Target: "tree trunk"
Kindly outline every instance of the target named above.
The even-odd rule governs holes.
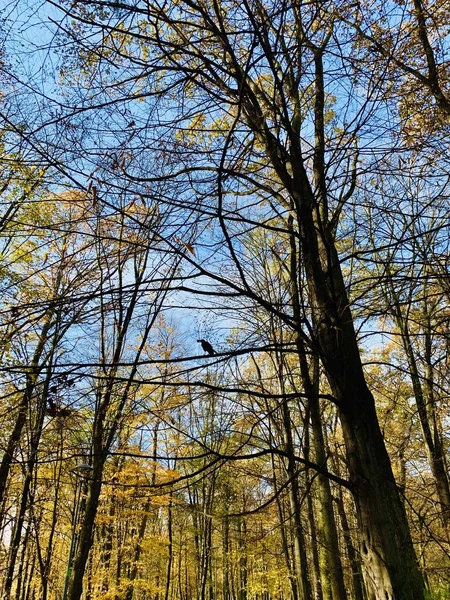
[[[331,485],[329,479],[320,473],[317,478],[319,497],[319,527],[321,543],[320,548],[320,553],[322,557],[322,566],[321,570],[325,579],[329,579],[332,600],[347,600],[344,581],[340,550],[332,500]],[[312,396],[309,401],[310,412],[316,463],[321,466],[326,467],[327,462],[325,450],[319,404],[317,397]]]
[[[307,501],[308,517],[311,540],[312,551],[311,554],[313,588],[314,592],[313,595],[315,600],[323,600],[324,595],[323,594],[321,578],[321,573],[318,547],[319,543],[315,519],[314,508],[312,493],[310,491],[307,495]],[[310,451],[310,437],[309,424],[305,427],[304,442],[304,458],[309,461],[311,460]],[[306,483],[307,489],[310,489],[311,481],[311,474],[309,468],[306,472]]]
[[[35,467],[37,462],[37,456],[41,435],[44,420],[46,401],[50,377],[50,367],[42,394],[36,410],[35,421],[31,435],[30,447],[25,476],[18,513],[12,537],[6,578],[4,585],[4,596],[5,600],[10,597],[15,569],[16,569],[16,562],[22,535],[22,530],[26,514],[29,504],[33,504],[34,496],[32,488]],[[34,389],[34,382],[32,387]]]
[[[291,592],[291,600],[298,600],[298,590],[297,579],[295,573],[295,569],[292,564],[291,553],[289,550],[289,545],[285,522],[286,522],[285,510],[283,510],[282,499],[277,495],[276,499],[279,521],[280,532],[284,557],[289,576],[289,580]],[[274,481],[274,490],[277,494],[278,488],[276,478],[276,472],[274,462],[273,464],[274,458],[272,455],[272,469]],[[316,600],[322,600],[322,598],[316,598]],[[315,543],[313,539],[313,545]]]
[[[442,440],[437,427],[434,405],[433,376],[433,368],[431,362],[431,336],[429,324],[425,326],[425,374],[424,383],[422,383],[412,343],[407,320],[403,317],[399,298],[393,287],[392,280],[389,280],[391,298],[387,300],[394,305],[394,316],[401,333],[402,344],[407,358],[419,418],[428,459],[434,479],[441,508],[442,520],[448,534],[450,526],[450,489],[444,450]],[[427,319],[427,311],[425,307],[424,316]]]
[[[320,549],[320,572],[322,583],[320,592],[326,598],[331,598],[335,600],[347,600],[344,581],[337,531],[332,502],[331,486],[328,478],[320,474],[317,476],[319,495],[319,528],[321,540]],[[318,397],[320,384],[320,373],[319,356],[313,355],[309,364],[306,358],[307,353],[302,337],[299,331],[296,340],[297,350],[303,387],[308,399],[308,413],[310,418],[315,457],[315,462],[323,468],[327,467],[327,459]],[[290,262],[291,296],[294,316],[300,328],[302,314],[300,305],[298,255],[297,246],[293,229],[293,219],[291,215],[288,220],[290,247]],[[307,439],[305,446],[305,458],[309,451],[309,423],[305,423]]]
[[[302,249],[313,313],[313,319],[320,356],[325,372],[338,407],[347,452],[348,466],[361,534],[361,551],[366,584],[370,600],[422,600],[424,596],[424,586],[415,555],[405,511],[398,492],[376,413],[374,399],[368,388],[365,380],[347,295],[339,261],[333,240],[328,235],[325,246],[324,240],[317,237],[317,228],[313,218],[314,203],[311,190],[307,186],[297,198],[297,206],[302,206],[301,224]],[[322,259],[327,266],[325,271],[322,265]],[[310,206],[305,201],[309,196]]]
[[[345,442],[350,479],[361,532],[361,545],[364,573],[370,600],[424,600],[424,582],[417,563],[405,510],[399,496],[376,413],[374,399],[366,384],[345,283],[335,241],[335,230],[339,211],[330,218],[326,192],[324,118],[324,81],[321,63],[322,49],[315,49],[315,124],[316,142],[314,157],[315,191],[311,185],[307,170],[308,166],[300,140],[299,130],[301,118],[285,124],[288,129],[286,144],[282,144],[272,131],[249,83],[243,80],[242,73],[236,70],[235,75],[242,88],[241,98],[242,113],[259,142],[264,144],[267,155],[282,184],[292,200],[291,215],[295,216],[300,244],[299,273],[304,269],[312,317],[311,334],[337,404]],[[303,107],[297,106],[295,110],[301,115]],[[302,333],[300,322],[297,326],[299,337]]]
[[[165,593],[164,600],[169,600],[170,596],[171,582],[172,575],[173,555],[173,511],[172,507],[173,501],[173,490],[171,490],[170,493],[169,503],[167,509],[167,518],[168,540],[168,555],[166,575],[166,580]]]
[[[373,399],[367,389],[362,390],[351,399],[350,409],[340,413],[347,451],[349,469],[361,535],[361,551],[364,575],[369,600],[421,600],[424,596],[423,580],[417,564],[404,508],[399,496],[382,436],[378,426]]]
[[[361,563],[354,548],[349,525],[343,501],[342,488],[339,487],[337,501],[338,512],[341,523],[342,530],[345,542],[348,558],[350,565],[352,576],[353,592],[354,600],[365,600],[364,587],[362,577]]]
[[[225,513],[223,518],[222,533],[222,600],[230,600],[229,564],[229,549],[230,525],[228,513],[229,503],[229,499],[228,488],[225,495]]]
[[[308,517],[310,534],[311,536],[312,554],[311,558],[313,579],[313,596],[315,600],[323,600],[323,595],[318,548],[318,539],[316,527],[313,503],[313,499],[311,493],[308,493],[307,498]],[[308,481],[310,478],[308,473],[308,475]],[[309,480],[307,484],[309,486]]]
[[[2,504],[3,498],[9,473],[16,448],[19,442],[23,428],[25,424],[27,414],[38,379],[43,366],[39,366],[45,347],[52,324],[52,319],[54,311],[50,308],[47,312],[41,333],[30,365],[30,369],[26,377],[26,384],[24,393],[19,408],[14,428],[11,434],[4,454],[0,466],[0,507]]]
[[[18,575],[16,581],[15,600],[19,600],[21,595],[23,583],[26,576],[29,556],[29,543],[31,524],[31,519],[26,528],[25,533],[22,540],[21,549],[21,557],[19,563]],[[42,599],[46,600],[46,591],[43,585],[42,595]],[[40,542],[36,539],[37,544]]]
[[[292,520],[292,533],[293,543],[294,565],[298,589],[298,596],[300,600],[312,600],[311,586],[309,581],[303,527],[301,520],[300,501],[301,496],[299,487],[298,476],[296,470],[289,409],[287,405],[287,401],[283,401],[282,407],[286,450],[288,456],[286,469],[290,483],[288,493],[290,512]]]
[[[85,570],[90,549],[93,543],[94,527],[94,523],[97,511],[102,482],[104,462],[106,457],[103,453],[98,454],[94,451],[92,470],[89,480],[89,491],[79,535],[78,549],[74,561],[73,572],[73,576],[69,586],[68,596],[69,600],[77,600],[81,597],[83,580]]]
[[[239,559],[239,585],[238,600],[247,600],[247,589],[248,571],[246,547],[245,545],[246,539],[246,533],[247,533],[245,520],[240,519],[238,522],[238,537]]]
[[[109,589],[110,568],[113,545],[113,538],[114,532],[112,523],[114,522],[116,507],[116,499],[114,491],[109,500],[108,521],[103,524],[101,533],[102,547],[100,553],[100,561],[104,571],[102,584],[101,585],[102,593],[107,593]]]
[[[320,554],[321,560],[322,590],[325,598],[330,597],[334,600],[347,600],[344,581],[340,550],[332,500],[331,485],[329,479],[325,476],[318,473],[319,510]],[[312,378],[310,374],[306,360],[306,353],[300,338],[296,341],[301,349],[299,357],[304,388],[308,395],[308,404],[316,463],[322,467],[327,467],[327,459],[318,397],[319,389],[319,366],[317,357],[313,357],[311,366]]]

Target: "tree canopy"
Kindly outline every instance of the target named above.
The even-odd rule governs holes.
[[[4,599],[115,600],[439,600],[450,593],[450,492],[448,467],[449,379],[449,149],[450,85],[448,66],[450,13],[445,2],[336,2],[285,0],[97,0],[47,0],[38,5],[18,0],[2,8],[3,43],[0,49],[1,288],[0,515],[0,580]]]

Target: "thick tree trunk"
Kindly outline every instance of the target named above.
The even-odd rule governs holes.
[[[348,300],[334,243],[330,236],[319,237],[317,233],[319,226],[314,223],[312,206],[314,202],[309,185],[303,192],[301,200],[302,205],[309,196],[311,202],[309,215],[303,209],[301,221],[302,249],[313,312],[313,317],[319,353],[331,388],[340,409],[340,418],[347,450],[348,464],[361,534],[361,551],[364,573],[369,600],[423,600],[424,588],[413,547],[405,511],[397,489],[390,462],[379,426],[373,397],[366,385]],[[315,396],[304,364],[302,371],[304,382]],[[305,362],[302,346],[299,332],[300,363]],[[338,596],[345,593],[341,583],[333,592]],[[323,485],[321,489],[326,504],[330,497]],[[320,451],[320,435],[315,440],[315,449]],[[315,413],[315,423],[320,422]],[[328,506],[325,517],[330,515]],[[327,265],[326,272],[321,263]]]
[[[347,451],[348,465],[361,535],[361,551],[364,574],[369,600],[421,600],[424,596],[423,581],[416,560],[404,507],[400,499],[376,414],[374,400],[365,382],[348,308],[346,312],[347,320],[341,319],[334,330],[320,323],[320,336],[324,363],[330,385],[340,408],[340,417]]]
[[[378,425],[374,408],[367,406],[361,412],[361,416],[341,412],[341,422],[343,428],[349,462],[349,467],[361,536],[361,551],[364,575],[369,600],[418,600],[423,598],[423,581],[419,571],[410,536],[404,508],[401,502]]]
[[[365,380],[347,295],[339,261],[331,232],[325,232],[319,237],[317,228],[323,229],[319,216],[313,217],[315,202],[310,188],[305,184],[304,171],[296,203],[301,227],[301,244],[307,279],[317,343],[322,363],[333,394],[338,405],[347,454],[349,472],[361,533],[361,550],[365,580],[370,600],[424,600],[423,578],[419,570],[409,530],[406,514],[398,492],[376,413],[374,399],[368,388]]]
[[[348,307],[333,329],[327,322],[319,323],[322,357],[330,385],[340,408],[340,416],[347,452],[348,466],[361,534],[361,551],[364,574],[369,600],[423,600],[424,588],[413,547],[405,511],[398,492],[376,414],[374,400],[365,382]]]
[[[315,190],[311,186],[307,170],[308,165],[304,157],[300,133],[302,108],[299,104],[294,109],[298,114],[290,123],[286,122],[288,143],[284,145],[272,132],[251,86],[242,79],[242,74],[236,71],[235,76],[242,87],[241,102],[247,123],[259,141],[264,144],[266,153],[281,182],[292,201],[291,216],[295,216],[300,244],[299,273],[304,269],[312,315],[312,329],[313,343],[323,365],[330,387],[338,405],[346,448],[350,478],[362,536],[361,548],[365,578],[370,600],[424,600],[424,585],[415,554],[404,507],[400,499],[376,414],[374,399],[366,384],[348,297],[335,242],[335,231],[339,216],[339,210],[330,217],[327,195],[324,124],[324,81],[321,62],[322,49],[316,47],[314,51],[316,72],[315,83],[315,135],[314,168]],[[343,200],[351,194],[355,181],[343,195]],[[302,336],[300,322],[297,333]]]

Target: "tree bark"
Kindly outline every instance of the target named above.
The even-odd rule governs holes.
[[[345,542],[346,549],[352,575],[352,579],[354,600],[365,600],[364,587],[362,576],[361,564],[354,547],[352,538],[343,500],[342,490],[341,487],[338,491],[338,495],[336,500],[337,504],[339,517],[341,522],[342,530]]]
[[[374,399],[366,384],[348,299],[337,252],[330,231],[320,237],[317,232],[324,229],[316,212],[316,222],[314,216],[315,200],[307,181],[303,166],[299,163],[296,169],[299,191],[294,193],[301,233],[301,245],[313,315],[313,321],[320,357],[330,386],[338,407],[346,448],[350,478],[361,534],[361,550],[365,580],[370,600],[423,600],[424,586],[415,555],[405,511],[398,492],[376,413]]]
[[[298,596],[300,600],[312,600],[311,586],[309,581],[303,527],[301,520],[300,501],[301,496],[299,486],[298,475],[296,467],[289,408],[285,399],[282,404],[282,409],[287,460],[286,470],[290,483],[288,492],[290,511],[292,522],[292,531],[294,564],[294,568],[296,576],[298,591]]]

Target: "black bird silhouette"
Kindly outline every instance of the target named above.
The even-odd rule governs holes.
[[[47,397],[48,406],[46,406],[45,413],[48,416],[52,418],[61,417],[68,417],[72,415],[73,411],[69,408],[65,407],[57,406],[51,396]]]
[[[201,344],[202,348],[206,353],[210,355],[210,356],[215,355],[215,351],[211,344],[207,341],[203,339],[198,339],[197,342]]]

